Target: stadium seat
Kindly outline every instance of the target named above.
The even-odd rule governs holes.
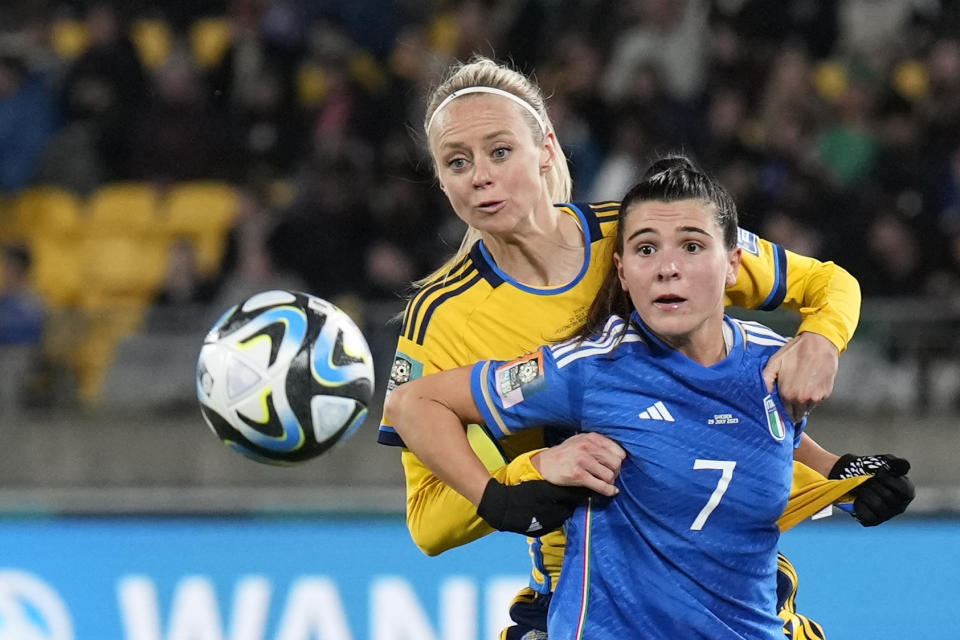
[[[53,236],[40,236],[33,239],[30,243],[33,261],[31,269],[31,278],[33,285],[51,309],[63,309],[78,305],[84,285],[81,273],[81,243],[77,241],[65,241]]]
[[[161,203],[160,219],[169,238],[184,237],[190,239],[197,249],[199,267],[202,275],[211,275],[218,270],[223,254],[226,235],[236,218],[239,201],[235,189],[227,183],[198,181],[179,183],[170,189]]]
[[[116,345],[139,330],[149,307],[163,279],[167,261],[167,243],[165,238],[156,235],[139,237],[121,234],[93,234],[86,237],[82,244],[79,269],[83,283],[78,303],[84,314],[86,326],[69,358],[78,383],[79,396],[86,405],[98,403],[104,379],[113,361]]]
[[[173,33],[168,23],[162,19],[152,18],[141,18],[134,21],[130,28],[130,36],[137,50],[141,62],[147,69],[154,69],[162,65],[167,59],[172,51]]]
[[[95,190],[87,200],[87,227],[91,234],[108,235],[147,236],[160,234],[158,214],[158,198],[156,190],[150,184],[135,182],[108,183]]]
[[[84,239],[80,261],[80,270],[84,285],[80,305],[89,310],[108,311],[122,307],[143,307],[149,304],[162,282],[166,268],[168,244],[165,239],[158,237],[138,237],[111,234],[107,235],[91,235]]]
[[[195,20],[190,26],[189,35],[192,53],[195,61],[201,69],[208,69],[218,65],[230,46],[232,39],[232,33],[228,17],[206,17]]]
[[[54,21],[51,28],[51,45],[57,55],[66,60],[73,60],[81,55],[86,49],[89,43],[89,35],[84,21],[75,19],[62,18]]]
[[[104,381],[113,362],[117,346],[122,341],[135,333],[143,320],[144,309],[129,308],[107,312],[88,313],[68,358],[69,362],[77,381],[79,399],[87,406],[95,405],[99,402]]]
[[[71,241],[82,232],[84,224],[81,200],[76,194],[58,187],[41,186],[29,188],[19,193],[9,203],[9,218],[10,226],[9,233],[14,240],[29,242],[38,237],[55,238],[64,241]]]

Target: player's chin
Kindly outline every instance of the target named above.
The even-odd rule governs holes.
[[[665,309],[653,308],[650,313],[643,316],[643,320],[649,329],[661,337],[668,339],[680,338],[688,334],[692,331],[694,324],[688,314],[682,309]]]

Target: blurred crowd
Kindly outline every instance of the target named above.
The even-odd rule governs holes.
[[[508,61],[540,83],[574,178],[575,200],[617,200],[653,155],[683,149],[731,189],[741,209],[741,225],[796,251],[839,263],[857,275],[867,297],[910,295],[960,299],[960,3],[946,0],[250,0],[91,1],[25,0],[0,7],[0,193],[9,198],[35,185],[56,185],[85,198],[106,183],[137,181],[162,187],[194,180],[221,180],[235,187],[240,203],[219,270],[200,277],[188,245],[171,248],[167,277],[154,302],[158,311],[192,301],[214,305],[269,286],[300,286],[321,297],[397,306],[410,281],[426,274],[454,250],[463,231],[435,183],[421,132],[425,97],[451,63],[477,53]],[[10,277],[0,298],[0,342],[7,341],[4,300],[19,284]],[[5,254],[13,272],[30,260],[19,247]]]

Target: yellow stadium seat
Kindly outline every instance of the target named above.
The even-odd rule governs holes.
[[[56,19],[52,25],[51,30],[51,45],[56,54],[66,60],[73,60],[82,54],[89,45],[89,36],[86,25],[82,20],[70,19]]]
[[[33,240],[30,245],[32,255],[31,278],[33,285],[51,309],[58,309],[72,307],[78,303],[84,286],[82,279],[80,264],[81,247],[79,242],[51,237],[41,236]]]
[[[168,58],[172,50],[173,34],[169,24],[162,19],[150,18],[140,18],[133,22],[130,29],[130,36],[136,48],[142,64],[149,69],[154,69],[162,65]]]
[[[98,404],[104,382],[115,355],[118,344],[139,329],[145,314],[145,306],[105,310],[94,310],[88,313],[79,337],[74,344],[67,358],[77,380],[79,398],[87,407]]]
[[[165,239],[154,237],[135,237],[127,235],[90,235],[83,241],[80,270],[84,286],[81,298],[81,305],[88,310],[112,310],[116,308],[133,306],[137,307],[149,304],[162,283],[166,270],[168,245]]]
[[[236,219],[239,200],[236,190],[227,183],[197,181],[180,183],[169,190],[161,205],[161,218],[165,230],[170,238],[183,237],[190,239],[197,249],[199,267],[202,274],[210,275],[218,269],[223,253],[226,235]]]
[[[117,344],[140,328],[147,311],[163,280],[167,264],[167,242],[163,237],[151,236],[137,237],[123,234],[103,235],[93,234],[85,238],[81,249],[79,272],[84,285],[79,295],[79,305],[86,318],[86,330],[69,356],[78,384],[80,398],[85,404],[92,405],[98,401],[104,380],[113,361]]]
[[[232,34],[229,19],[225,17],[207,17],[198,19],[191,24],[189,34],[191,47],[194,58],[198,66],[203,69],[208,69],[217,65],[221,60],[231,44]]]
[[[100,187],[91,194],[87,202],[87,228],[91,233],[103,235],[149,236],[160,233],[158,213],[158,198],[156,190],[147,183],[130,182],[128,183],[109,183]]]
[[[28,241],[39,236],[56,238],[62,240],[70,239],[80,233],[84,225],[81,200],[75,193],[56,187],[32,187],[21,192],[9,202],[10,232],[17,240]]]

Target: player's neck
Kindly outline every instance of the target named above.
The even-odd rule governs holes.
[[[498,235],[483,234],[483,243],[498,267],[516,281],[533,286],[560,286],[571,282],[583,268],[586,240],[577,218],[561,213],[550,204],[542,210],[537,212],[517,233]]]
[[[713,366],[726,358],[733,341],[733,335],[731,331],[728,336],[726,323],[721,321],[721,323],[707,322],[689,333],[677,336],[661,336],[662,339],[678,351],[697,363],[707,367]]]

